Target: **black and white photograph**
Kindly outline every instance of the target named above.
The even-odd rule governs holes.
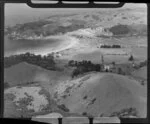
[[[123,7],[117,8],[32,8],[24,3],[6,3],[4,14],[5,19],[4,40],[4,117],[9,118],[49,118],[72,117],[101,117],[134,118],[147,118],[147,55],[148,51],[147,34],[147,5],[143,3],[126,3]],[[56,123],[54,119],[52,123]]]

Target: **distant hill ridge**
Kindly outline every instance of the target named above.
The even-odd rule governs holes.
[[[7,27],[5,31],[6,34],[9,34],[10,37],[15,38],[20,38],[35,37],[35,36],[40,37],[44,36],[43,37],[51,35],[63,34],[65,33],[74,31],[79,29],[91,27],[96,27],[103,26],[105,29],[105,27],[110,28],[120,23],[123,25],[127,25],[130,27],[135,24],[134,30],[138,31],[139,27],[142,28],[140,25],[141,24],[146,26],[146,20],[147,16],[145,7],[144,9],[137,8],[139,9],[131,9],[125,8],[123,9],[116,10],[100,11],[96,11],[93,13],[80,13],[65,15],[57,15],[49,16],[49,18],[33,22],[30,22],[18,25],[11,27]],[[122,30],[117,30],[120,31],[122,34]],[[124,31],[126,29],[125,27]]]

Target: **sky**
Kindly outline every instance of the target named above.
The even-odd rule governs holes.
[[[28,4],[12,3],[8,3],[6,4],[5,5],[5,25],[8,26],[8,25],[11,26],[18,24],[27,22],[32,21],[38,20],[39,18],[42,19],[40,18],[45,18],[51,15],[60,14],[62,14],[83,12],[87,11],[86,12],[93,10],[99,10],[99,8],[86,8],[82,9],[81,7],[81,9],[77,8],[57,8],[58,9],[54,8],[32,8],[27,5]],[[147,4],[136,4],[138,3],[134,4],[128,3],[123,6],[123,8],[147,8],[146,5]],[[101,7],[100,9],[102,9]],[[69,11],[67,10],[69,9]]]

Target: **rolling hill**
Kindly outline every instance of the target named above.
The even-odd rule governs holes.
[[[38,82],[44,88],[48,90],[52,97],[58,105],[65,105],[69,109],[69,113],[76,113],[80,115],[103,116],[111,116],[115,112],[129,111],[131,108],[135,111],[134,114],[137,117],[146,117],[146,113],[147,91],[146,87],[143,87],[140,83],[133,79],[131,79],[125,76],[111,73],[90,72],[79,77],[73,78],[75,79],[70,79],[68,75],[63,72],[52,71],[46,70],[40,67],[22,62],[6,69],[5,70],[5,82],[8,82],[11,87],[19,84],[23,84],[23,86],[26,86],[26,82]],[[9,103],[8,107],[14,105]],[[51,92],[50,89],[54,89]],[[9,109],[6,109],[6,113],[7,111]],[[58,110],[55,112],[59,112]],[[129,116],[133,116],[132,114]]]
[[[125,109],[131,108],[135,108],[136,110],[136,116],[139,117],[146,117],[146,96],[146,88],[141,86],[137,81],[129,79],[129,78],[124,76],[110,73],[91,73],[81,77],[80,77],[69,82],[61,83],[56,87],[56,91],[55,95],[58,102],[65,104],[67,108],[69,108],[70,112],[78,113],[83,114],[88,114],[94,116],[110,116],[114,112],[119,112]]]
[[[4,81],[9,83],[10,86],[15,86],[19,84],[23,84],[22,85],[27,83],[27,82],[31,83],[29,82],[38,82],[45,87],[48,86],[50,86],[54,84],[59,80],[64,80],[69,78],[67,77],[69,77],[67,73],[57,71],[53,71],[47,70],[35,65],[29,64],[25,62],[23,62],[18,64],[17,64],[11,67],[5,69],[4,72]]]

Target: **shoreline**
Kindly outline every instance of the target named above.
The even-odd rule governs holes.
[[[66,35],[57,35],[55,36],[49,36],[42,39],[43,40],[53,39],[57,40],[58,39],[60,43],[59,44],[59,45],[55,47],[53,46],[52,48],[51,44],[49,44],[45,47],[38,48],[32,49],[22,50],[16,51],[12,53],[13,52],[4,53],[4,57],[8,57],[12,55],[21,54],[28,52],[35,53],[33,54],[38,55],[40,54],[42,56],[46,55],[50,53],[51,53],[55,52],[54,53],[58,52],[71,48],[75,47],[78,43],[79,41],[80,40],[72,36]]]

